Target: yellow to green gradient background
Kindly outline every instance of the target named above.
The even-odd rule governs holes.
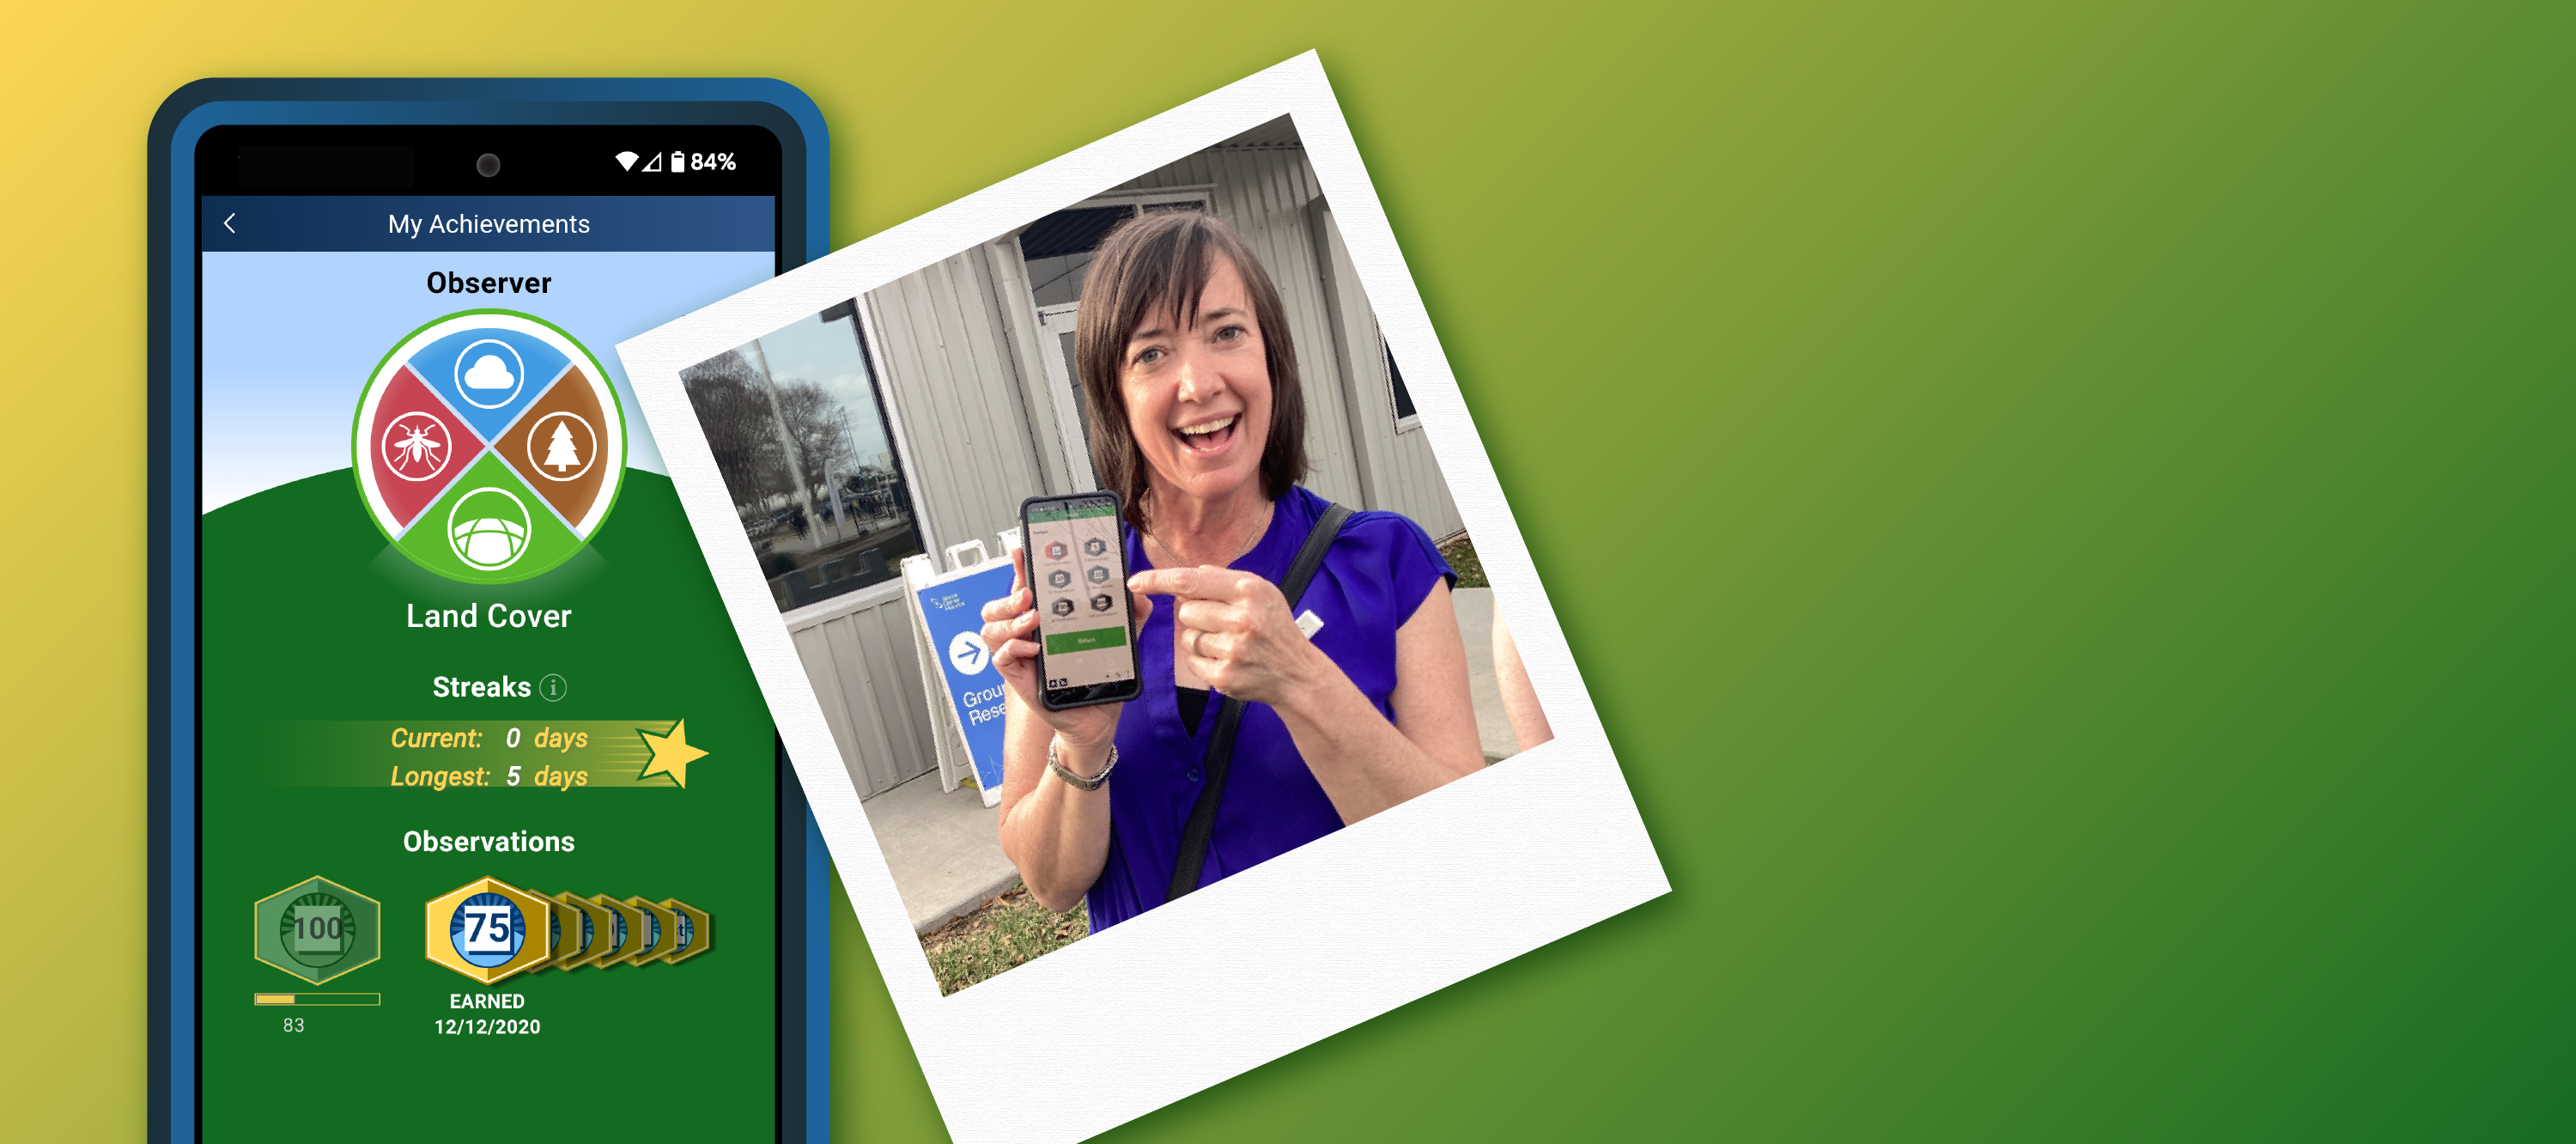
[[[1264,5],[33,5],[7,18],[0,300],[11,365],[0,447],[7,562],[0,854],[10,877],[0,1096],[12,1136],[134,1138],[144,1110],[144,131],[165,94],[202,75],[766,75],[810,92],[833,126],[834,244],[851,242],[1310,47],[1321,51],[1671,876],[1674,894],[1122,1128],[1119,1140],[1548,1138],[1806,1140],[2567,1139],[2571,1017],[2571,350],[2571,11],[2565,4],[1902,4],[1411,6],[1373,2]],[[847,915],[836,932],[835,1127],[844,1140],[938,1139],[936,1109]],[[993,1071],[1072,1070],[1122,1083],[1065,1028]]]

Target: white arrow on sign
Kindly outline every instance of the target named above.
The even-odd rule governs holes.
[[[989,664],[990,652],[977,632],[959,632],[948,647],[948,654],[951,665],[961,674],[971,676],[979,673]]]

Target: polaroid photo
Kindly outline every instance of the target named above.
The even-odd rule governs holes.
[[[619,350],[949,1128],[959,1140],[1069,1140],[1090,1136],[1660,895],[1670,889],[1317,56],[1309,52],[623,344]]]

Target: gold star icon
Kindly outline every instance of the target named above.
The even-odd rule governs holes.
[[[686,784],[686,769],[688,764],[706,755],[706,751],[690,746],[685,740],[685,720],[681,720],[667,736],[657,735],[639,728],[638,733],[645,741],[652,753],[651,758],[638,776],[639,780],[657,773],[667,773],[683,788]]]

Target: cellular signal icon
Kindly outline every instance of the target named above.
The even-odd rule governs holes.
[[[658,173],[662,171],[663,155],[657,151],[648,160],[641,171],[648,173]]]
[[[631,171],[636,161],[639,157],[637,153],[630,151],[621,151],[615,155],[616,161],[620,163],[622,169]]]

